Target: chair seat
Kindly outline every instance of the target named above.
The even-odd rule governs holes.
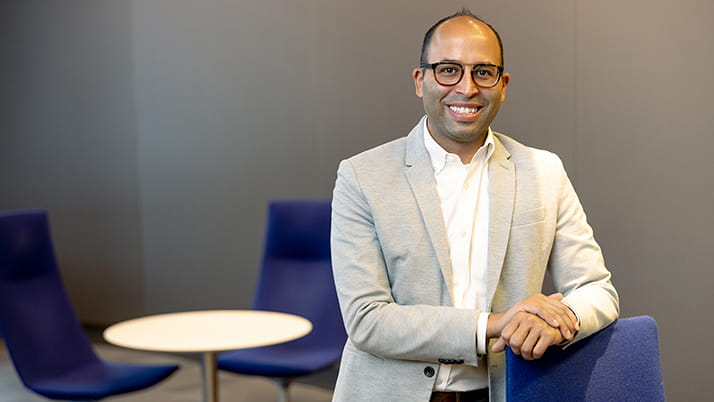
[[[310,349],[294,347],[284,347],[284,344],[264,347],[238,350],[223,353],[218,356],[217,363],[219,368],[242,374],[272,377],[296,377],[310,374],[328,368],[338,360],[341,354],[341,348],[327,349],[314,348]]]
[[[299,315],[310,320],[313,326],[312,331],[304,337],[290,342],[257,348],[235,350],[219,354],[217,358],[217,365],[219,369],[241,374],[268,377],[279,380],[280,392],[279,401],[286,401],[289,384],[294,378],[312,374],[329,368],[339,360],[347,337],[339,308],[332,272],[330,253],[330,233],[331,211],[330,200],[272,200],[268,207],[264,246],[257,289],[253,304],[253,309],[283,312]]]
[[[101,362],[50,378],[34,381],[24,384],[30,389],[50,399],[95,400],[118,394],[146,388],[166,378],[178,369],[178,365],[147,365]]]
[[[133,391],[151,386],[166,378],[177,369],[177,365],[135,365],[105,362],[98,357],[77,318],[65,290],[55,257],[47,214],[41,210],[20,210],[0,213],[0,322],[4,336],[4,341],[19,377],[27,388],[50,399],[77,400],[96,400],[112,395]]]

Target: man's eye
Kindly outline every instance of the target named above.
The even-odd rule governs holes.
[[[491,77],[494,75],[492,70],[486,69],[477,69],[475,72],[476,76],[486,78]]]
[[[462,72],[461,71],[460,67],[455,65],[442,65],[438,67],[437,72],[438,74],[447,76],[452,75],[458,75]]]
[[[459,73],[459,69],[455,68],[457,67],[447,66],[445,66],[440,69],[439,68],[439,73],[446,74],[457,74]]]

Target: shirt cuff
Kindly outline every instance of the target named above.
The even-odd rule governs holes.
[[[489,313],[480,313],[479,315],[477,329],[477,340],[476,344],[477,348],[477,354],[482,356],[487,354],[487,341],[486,337]]]

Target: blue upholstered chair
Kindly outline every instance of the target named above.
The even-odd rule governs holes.
[[[38,210],[25,210],[0,213],[0,323],[3,329],[4,341],[20,379],[27,388],[47,398],[67,400],[98,400],[108,396],[142,389],[153,385],[166,378],[177,369],[177,365],[144,365],[109,363],[98,358],[77,319],[66,293],[56,264],[46,212]]]
[[[338,304],[331,268],[329,238],[331,214],[330,202],[326,200],[283,200],[269,203],[266,234],[259,279],[253,305],[253,309],[292,313],[309,319],[313,325],[313,332],[302,338],[286,343],[264,347],[231,351],[220,354],[217,360],[219,369],[242,374],[269,377],[278,381],[280,386],[280,400],[287,400],[287,388],[292,379],[321,371],[330,367],[339,360],[346,340],[346,335]]]
[[[507,400],[515,402],[540,401],[558,402],[598,401],[656,402],[665,400],[656,322],[653,318],[646,316],[619,319],[608,327],[597,333],[564,349],[551,347],[540,360],[527,361],[512,353],[510,349],[506,350],[507,392]]]

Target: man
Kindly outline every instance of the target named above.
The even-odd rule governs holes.
[[[580,204],[558,157],[548,152],[529,148],[506,136],[491,131],[489,126],[504,99],[510,76],[503,72],[502,42],[493,28],[465,9],[436,23],[425,35],[420,66],[412,72],[417,96],[422,97],[426,115],[407,136],[355,156],[340,163],[333,199],[332,258],[337,291],[349,338],[344,351],[334,395],[335,401],[456,401],[505,400],[503,350],[508,346],[528,360],[541,357],[548,346],[572,343],[608,326],[619,314],[618,297]],[[546,269],[550,270],[558,293],[547,296],[541,293]]]

